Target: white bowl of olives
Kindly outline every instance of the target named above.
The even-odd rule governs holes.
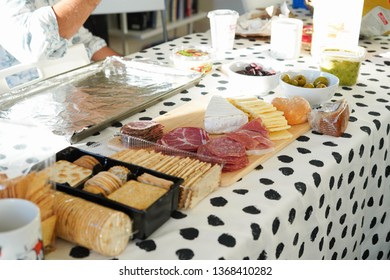
[[[229,77],[229,82],[235,92],[245,95],[266,95],[277,87],[279,83],[279,78],[280,72],[275,65],[266,65],[261,61],[244,60],[242,61],[235,61],[229,64],[226,69],[227,74]]]
[[[299,71],[288,71],[281,73],[279,80],[279,84],[282,91],[286,97],[300,96],[304,98],[309,102],[312,107],[318,106],[330,100],[334,95],[339,85],[339,81],[338,77],[334,75],[329,73],[316,70],[303,70]]]

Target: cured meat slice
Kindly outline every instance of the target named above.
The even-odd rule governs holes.
[[[207,143],[199,147],[197,153],[205,156],[214,158],[215,160],[223,162],[224,166],[222,170],[224,172],[229,172],[241,169],[249,164],[249,161],[245,151],[245,147],[241,143],[227,137],[223,136],[224,137],[213,138]]]
[[[209,139],[209,135],[204,129],[196,127],[178,127],[163,135],[161,139],[157,142],[160,144],[165,146],[172,147],[178,149],[192,152],[196,152],[199,146],[206,143]]]
[[[122,141],[125,143],[132,141],[128,136],[130,136],[141,139],[154,142],[161,138],[163,134],[163,130],[164,126],[158,122],[152,121],[132,121],[122,126],[120,132],[122,135]]]
[[[245,148],[246,147],[239,142],[238,142],[226,136],[221,136],[223,137],[213,138],[207,143],[209,151],[216,156],[221,157],[229,156],[238,157],[246,155]]]
[[[231,172],[236,171],[243,168],[247,166],[249,162],[249,160],[246,161],[248,162],[244,162],[236,164],[225,164],[223,167],[222,171],[225,172]]]
[[[269,137],[269,133],[262,121],[261,118],[256,118],[240,127],[239,131],[240,130],[243,129],[257,132],[267,137],[267,138]]]
[[[251,137],[253,140],[257,142],[257,144],[251,149],[248,148],[248,150],[257,149],[266,149],[270,148],[274,146],[274,143],[267,137],[257,132],[248,130],[241,130],[238,132],[242,135],[246,135],[247,137]]]
[[[236,141],[241,143],[245,146],[247,154],[251,154],[260,155],[274,150],[274,144],[269,138],[269,134],[262,122],[261,118],[257,118],[242,126],[241,128],[234,132],[226,134],[228,135],[226,136]]]
[[[227,137],[243,144],[247,150],[255,149],[257,147],[258,143],[258,141],[252,137],[253,136],[248,133],[246,133],[246,130],[241,130],[237,131],[226,134]]]

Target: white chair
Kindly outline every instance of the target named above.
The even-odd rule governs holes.
[[[46,79],[65,72],[84,66],[90,63],[90,60],[88,56],[85,48],[83,44],[80,44],[69,47],[65,56],[61,58],[52,60],[44,60],[34,63],[30,63],[20,64],[1,70],[0,71],[0,94],[21,88],[35,83],[41,80]],[[21,72],[27,70],[36,68],[38,73],[37,78],[17,86],[11,87],[7,82],[6,78],[10,76]]]

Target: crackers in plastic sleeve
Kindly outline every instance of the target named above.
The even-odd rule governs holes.
[[[105,256],[116,256],[123,252],[127,245],[132,235],[132,222],[129,217],[125,213],[108,208],[83,199],[59,192],[55,192],[55,204],[54,208],[58,218],[56,229],[58,236],[63,239],[80,245],[93,250]]]
[[[338,137],[342,135],[345,131],[348,125],[349,121],[349,117],[350,113],[348,103],[344,98],[335,102],[329,102],[324,104],[319,108],[313,109],[309,115],[309,122],[313,130],[317,131],[324,134],[333,136]]]

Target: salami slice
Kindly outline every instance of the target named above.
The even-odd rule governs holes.
[[[239,170],[245,167],[249,164],[249,161],[245,161],[247,162],[244,162],[236,164],[225,164],[223,167],[222,172],[231,172]]]
[[[225,136],[217,138],[211,139],[208,143],[199,147],[197,153],[205,156],[214,158],[216,160],[221,161],[224,165],[222,172],[229,172],[241,169],[249,164],[249,160],[247,156],[245,151],[245,147],[240,143],[233,140]]]
[[[130,136],[141,139],[154,142],[161,138],[163,134],[163,130],[164,126],[161,124],[154,121],[132,121],[122,126],[120,131],[122,135],[122,141],[127,144],[128,140],[126,137]]]
[[[207,143],[209,151],[213,154],[218,157],[224,157],[228,156],[233,157],[238,157],[245,156],[246,154],[245,146],[239,142],[236,141],[226,136],[221,136],[223,137],[214,138],[212,139]]]

